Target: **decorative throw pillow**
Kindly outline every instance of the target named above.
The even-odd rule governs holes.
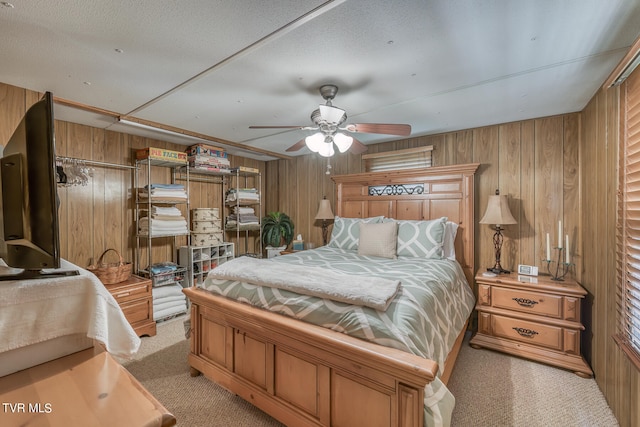
[[[446,216],[439,219],[424,221],[402,220],[397,221],[398,227],[397,256],[419,257],[433,259],[442,259],[444,255],[444,245],[445,225],[447,221]]]
[[[361,222],[370,223],[379,223],[383,218],[382,216],[366,218],[345,218],[336,216],[334,222],[333,228],[330,241],[327,246],[347,250],[356,250],[358,247],[359,235],[360,237],[359,225]]]
[[[396,251],[398,224],[394,222],[372,223],[367,223],[361,222],[359,225],[359,236],[358,255],[374,256],[394,259],[397,258]]]

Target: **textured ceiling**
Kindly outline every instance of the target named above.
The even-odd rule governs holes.
[[[333,104],[347,110],[348,123],[410,123],[413,136],[417,136],[582,110],[640,33],[640,1],[620,0],[432,0],[369,0],[323,1],[303,0],[244,1],[230,0],[116,0],[105,2],[78,0],[12,0],[13,7],[0,5],[0,82],[39,91],[51,91],[57,98],[107,111],[106,115],[57,103],[56,119],[187,144],[194,141],[146,132],[117,122],[115,115],[129,116],[281,154],[310,131],[252,130],[249,125],[311,125],[309,114],[323,102],[317,87],[328,82],[340,86]],[[389,135],[357,134],[364,144],[394,139]],[[229,152],[262,159],[275,157],[252,154],[229,145]],[[306,148],[294,154],[309,153]]]

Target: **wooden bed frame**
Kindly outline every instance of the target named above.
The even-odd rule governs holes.
[[[291,426],[383,426],[422,427],[424,415],[424,387],[434,379],[438,371],[438,363],[402,351],[367,342],[350,336],[218,296],[198,288],[188,288],[183,291],[191,299],[191,341],[189,359],[192,376],[203,373],[210,379],[243,398],[285,424]],[[364,217],[382,215],[399,219],[430,219],[444,216],[459,223],[456,245],[456,255],[470,284],[474,273],[474,174],[479,164],[468,164],[408,171],[368,173],[334,176],[336,187],[336,215],[346,217]],[[447,383],[464,336],[465,325],[446,361],[442,382]]]

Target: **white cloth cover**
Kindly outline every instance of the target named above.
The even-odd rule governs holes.
[[[7,281],[0,283],[0,353],[68,335],[81,333],[104,344],[108,352],[121,357],[128,357],[136,353],[140,344],[140,339],[128,322],[115,299],[93,273],[62,260],[62,270],[79,270],[79,276],[56,277],[41,279]],[[7,272],[15,269],[0,266]]]

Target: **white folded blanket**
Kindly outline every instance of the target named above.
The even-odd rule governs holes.
[[[184,295],[180,296],[173,296],[158,298],[153,298],[153,302],[154,308],[160,304],[182,302],[186,301],[186,297],[187,296]]]
[[[155,300],[153,306],[153,311],[156,312],[156,311],[160,312],[167,309],[174,308],[181,308],[186,307],[186,298],[181,301],[165,302],[160,304],[156,304]]]
[[[173,206],[171,207],[153,206],[151,212],[152,214],[157,215],[174,216],[178,217],[182,217],[182,213],[181,212],[178,208]]]
[[[234,280],[258,285],[287,290],[301,294],[313,296],[351,304],[370,307],[382,311],[386,310],[389,304],[399,289],[400,281],[376,277],[372,277],[340,273],[319,267],[313,267],[280,263],[275,263],[271,260],[259,259],[248,257],[241,257],[223,263],[209,272],[206,281],[219,280]],[[205,282],[205,288],[209,285]]]
[[[178,284],[173,284],[168,286],[156,287],[152,288],[152,295],[154,300],[166,297],[175,296],[185,296],[182,291],[183,287]]]
[[[182,305],[178,306],[172,306],[172,307],[160,310],[154,310],[153,316],[155,321],[178,314],[187,312],[187,305],[185,301]]]

